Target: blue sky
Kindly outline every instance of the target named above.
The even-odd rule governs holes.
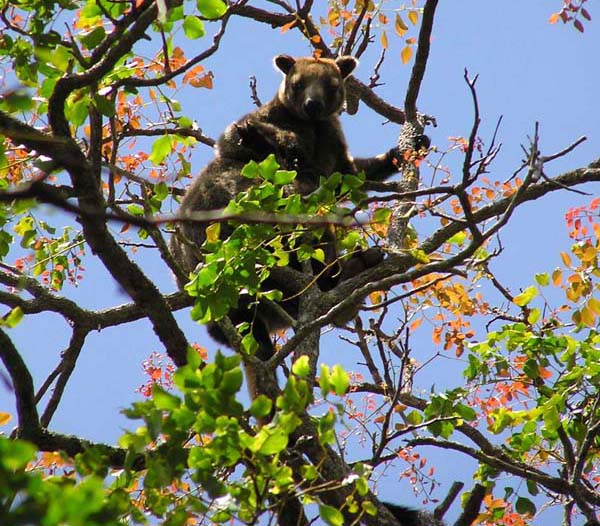
[[[568,156],[547,166],[548,176],[585,165],[600,156],[600,107],[598,102],[600,29],[596,20],[586,24],[585,35],[563,25],[551,26],[547,18],[560,7],[560,0],[503,1],[452,0],[439,2],[428,67],[418,105],[420,110],[437,118],[438,127],[427,130],[434,144],[446,148],[449,136],[468,136],[474,115],[470,95],[462,76],[465,68],[480,76],[477,85],[482,120],[480,135],[487,143],[500,116],[504,117],[498,139],[504,144],[489,178],[506,180],[519,165],[521,158],[520,144],[526,144],[538,120],[543,154],[556,153],[583,134],[589,139]],[[51,428],[100,441],[114,442],[124,428],[133,426],[117,412],[140,397],[133,390],[145,381],[140,362],[154,350],[163,351],[147,322],[139,322],[123,328],[108,329],[90,337]],[[250,75],[257,76],[259,97],[265,102],[274,95],[281,78],[272,66],[272,57],[280,52],[300,56],[311,51],[294,29],[283,34],[264,25],[233,19],[218,53],[203,64],[214,73],[214,89],[182,92],[179,99],[187,116],[193,117],[206,134],[215,138],[228,124],[253,108],[247,81]],[[514,290],[529,285],[535,272],[551,270],[559,264],[558,252],[570,246],[564,221],[565,210],[592,199],[565,192],[521,208],[503,234],[505,251],[492,267]],[[68,345],[69,334],[58,317],[49,314],[28,317],[11,333],[33,372],[37,388],[56,365],[60,351]],[[400,128],[387,124],[363,105],[356,116],[344,116],[343,122],[351,152],[358,157],[385,151],[394,144]],[[92,308],[113,306],[129,300],[93,258],[88,256],[86,278],[77,290],[67,289],[63,292]],[[391,46],[381,73],[384,84],[377,93],[401,107],[411,68],[401,64],[398,38],[390,38]],[[137,258],[164,292],[176,290],[174,282],[161,263],[145,254]],[[367,82],[379,54],[374,46],[374,52],[365,54],[355,75]],[[449,359],[442,378],[432,378],[440,385],[457,383],[461,364]],[[193,170],[197,173],[212,155],[211,149],[198,144],[193,157]],[[178,314],[191,340],[203,340],[203,331],[189,321],[187,311]],[[188,55],[208,45],[212,27],[207,25],[208,33],[204,40],[182,42]],[[12,395],[0,385],[0,410],[14,413]],[[389,482],[379,488],[390,498],[396,498],[395,477],[389,477]],[[440,479],[454,481],[456,466],[440,466]],[[422,339],[424,355],[434,353],[428,335]],[[448,163],[457,172],[462,160],[456,155]],[[406,503],[418,505],[420,500],[407,493]],[[597,185],[586,189],[594,195],[600,194]],[[54,223],[60,223],[60,215],[56,213]]]

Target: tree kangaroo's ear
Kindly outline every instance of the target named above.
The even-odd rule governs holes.
[[[358,65],[358,61],[354,57],[350,56],[341,56],[336,59],[335,62],[338,67],[339,68],[343,78],[348,77],[354,70]]]
[[[274,63],[275,67],[281,71],[285,75],[287,75],[295,63],[296,61],[294,58],[288,55],[279,55],[274,58]]]

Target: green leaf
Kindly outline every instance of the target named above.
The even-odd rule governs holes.
[[[252,333],[248,333],[242,338],[241,345],[243,351],[247,354],[254,354],[258,350],[259,346],[257,342]]]
[[[370,501],[363,501],[361,504],[361,508],[362,508],[364,512],[371,516],[375,516],[377,513],[377,509],[374,504]]]
[[[321,364],[319,380],[320,387],[321,389],[321,393],[324,399],[330,392],[331,390],[331,385],[329,379],[329,367],[325,364]]]
[[[278,170],[275,174],[272,182],[276,185],[281,186],[288,184],[294,180],[297,174],[297,171],[292,171]]]
[[[376,209],[373,215],[373,221],[377,223],[381,223],[388,224],[390,220],[392,211],[391,208],[385,208],[381,207]]]
[[[115,108],[114,101],[106,97],[99,95],[94,95],[94,101],[95,105],[99,112],[104,115],[110,117],[114,116],[115,112]]]
[[[547,430],[553,432],[557,431],[561,425],[559,412],[555,406],[550,407],[545,409],[543,415],[544,425]]]
[[[181,400],[176,396],[172,394],[167,392],[163,387],[156,383],[152,387],[152,392],[153,398],[155,405],[158,409],[165,410],[170,410],[178,408],[181,404]]]
[[[242,169],[241,171],[241,175],[247,178],[253,179],[258,177],[259,175],[258,163],[255,162],[255,161],[251,161],[245,165]]]
[[[271,399],[264,395],[258,395],[253,401],[250,408],[250,413],[253,417],[257,418],[261,418],[265,417],[270,414],[273,405]]]
[[[77,126],[81,125],[86,121],[89,112],[90,100],[88,96],[83,96],[80,100],[74,101],[68,101],[65,107],[65,113],[67,117],[71,122]]]
[[[150,160],[153,164],[158,165],[162,163],[167,156],[171,153],[175,143],[174,137],[168,135],[164,135],[158,139],[153,143],[149,157]]]
[[[161,201],[162,201],[167,198],[169,193],[169,189],[167,185],[164,181],[161,181],[154,185],[154,191],[155,197]]]
[[[456,412],[465,420],[470,421],[474,421],[477,416],[476,411],[472,408],[464,404],[460,403],[455,406]]]
[[[418,425],[422,423],[423,421],[423,417],[421,413],[417,411],[412,411],[407,415],[406,416],[406,422],[412,425]]]
[[[222,0],[197,0],[197,6],[202,15],[209,19],[214,19],[219,18],[223,16],[227,10],[227,4]]]
[[[539,286],[547,286],[550,282],[550,277],[548,273],[538,273],[540,274],[535,274],[535,279]]]
[[[308,356],[304,355],[298,358],[294,363],[292,367],[292,372],[297,376],[301,378],[305,378],[310,374],[309,360]]]
[[[205,30],[203,22],[196,16],[185,16],[183,24],[184,34],[190,39],[195,39],[203,37],[205,34]]]
[[[240,389],[243,382],[243,376],[242,372],[240,368],[235,368],[225,372],[222,379],[221,386],[221,391],[227,394],[233,394],[237,393]]]
[[[333,526],[343,526],[344,520],[342,513],[337,509],[327,505],[321,504],[319,507],[319,513],[321,517],[328,525]]]
[[[466,231],[462,231],[457,233],[450,238],[448,239],[448,243],[453,244],[458,246],[462,246],[467,236]]]
[[[15,471],[24,469],[30,461],[34,460],[36,453],[36,448],[31,444],[22,440],[11,440],[0,436],[0,466],[5,469],[11,471]]]
[[[517,305],[521,307],[525,306],[529,303],[537,296],[538,292],[537,288],[535,286],[531,286],[524,290],[521,294],[514,297],[513,302]]]
[[[106,33],[102,26],[97,27],[89,33],[81,37],[81,41],[85,48],[90,50],[96,47],[105,37]]]
[[[255,438],[250,447],[253,452],[265,455],[274,455],[284,450],[288,444],[288,436],[281,428],[263,427]]]
[[[3,320],[3,324],[9,328],[13,328],[20,323],[24,316],[24,314],[21,308],[17,306],[17,307],[13,308],[7,317]]]
[[[340,365],[338,364],[333,366],[330,376],[330,381],[334,389],[335,393],[339,396],[343,396],[347,392],[349,385],[349,379],[348,375]]]
[[[534,324],[541,318],[541,310],[537,308],[533,308],[535,309],[532,309],[528,316],[527,320],[529,324],[533,325]]]
[[[303,479],[307,481],[311,481],[316,480],[320,475],[314,465],[307,464],[300,466],[300,473]]]
[[[410,255],[412,256],[420,263],[426,264],[430,262],[430,259],[428,255],[421,249],[413,249],[409,251]]]
[[[274,154],[271,154],[258,164],[258,170],[261,176],[267,181],[273,182],[275,178],[275,175],[279,168],[279,165],[276,160]]]
[[[529,499],[524,497],[518,497],[516,503],[515,508],[518,513],[523,515],[527,515],[534,516],[537,511],[535,504]]]

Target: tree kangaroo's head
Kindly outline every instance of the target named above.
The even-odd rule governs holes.
[[[343,56],[336,59],[317,59],[309,57],[295,59],[288,55],[280,55],[274,58],[275,65],[285,76],[278,93],[280,101],[297,116],[305,120],[323,120],[341,111],[345,96],[344,81],[352,72],[358,64],[357,60],[350,56]]]

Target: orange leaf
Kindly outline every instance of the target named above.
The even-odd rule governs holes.
[[[321,38],[320,35],[316,35],[312,36],[311,39],[310,39],[312,43],[317,44],[321,42]]]
[[[553,284],[554,286],[558,286],[561,284],[562,280],[562,272],[561,270],[557,268],[552,273],[552,278]]]
[[[369,298],[372,304],[374,305],[378,304],[382,302],[384,296],[382,291],[375,291],[369,294]]]
[[[295,18],[294,20],[282,26],[280,30],[282,32],[280,33],[285,33],[296,25],[297,21]]]
[[[411,323],[409,327],[409,331],[412,332],[414,331],[422,324],[423,318],[418,318]]]
[[[408,12],[408,17],[409,19],[413,25],[416,25],[418,21],[418,12],[414,10],[412,10]]]
[[[384,49],[388,49],[388,40],[387,35],[385,31],[382,31],[381,38],[381,44],[383,48]]]
[[[570,267],[571,265],[571,261],[570,257],[567,253],[563,252],[561,252],[560,255],[563,262],[565,266]]]
[[[409,46],[405,46],[401,53],[401,59],[403,64],[407,64],[410,60],[412,56],[413,52],[412,48]]]
[[[190,80],[190,85],[196,88],[200,88],[213,89],[213,78],[214,76],[212,72],[209,72],[202,76],[202,77]]]
[[[4,412],[0,412],[0,426],[1,426],[5,425],[11,421],[12,417],[9,413]]]

